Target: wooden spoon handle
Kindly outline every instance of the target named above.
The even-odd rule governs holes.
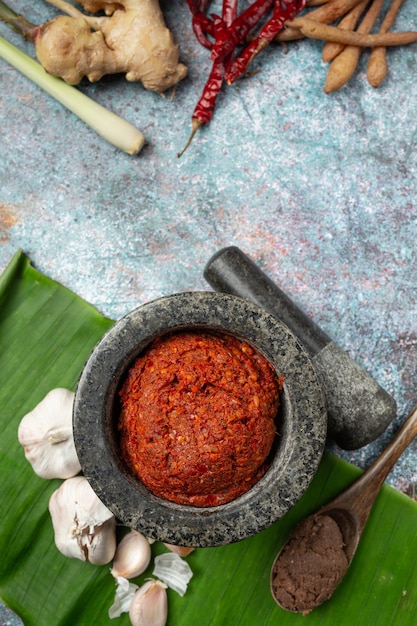
[[[353,484],[322,508],[322,511],[337,509],[346,509],[355,517],[359,531],[365,526],[374,502],[387,476],[402,453],[417,435],[417,404],[416,404],[401,427],[387,447],[371,466]]]
[[[362,477],[362,487],[364,487],[364,483],[372,484],[377,492],[380,488],[394,465],[404,451],[417,435],[417,403],[411,411],[403,424],[392,440],[381,454],[369,468]]]
[[[364,527],[375,500],[385,480],[395,463],[404,451],[417,435],[417,403],[411,411],[400,429],[392,440],[381,454],[359,479],[354,482],[350,487],[336,498],[333,504],[337,503],[341,508],[350,507],[354,508],[359,527]]]

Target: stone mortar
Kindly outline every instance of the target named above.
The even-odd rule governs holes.
[[[143,533],[150,538],[182,546],[204,547],[232,543],[258,533],[279,519],[299,500],[312,480],[322,456],[326,440],[327,420],[322,391],[309,357],[292,332],[283,324],[257,306],[235,296],[209,292],[187,292],[164,297],[139,307],[115,323],[94,349],[80,377],[75,396],[73,423],[76,448],[84,474],[99,497],[122,523]],[[226,332],[250,343],[271,362],[278,374],[283,374],[285,380],[281,402],[281,429],[279,442],[271,466],[264,476],[245,494],[224,505],[205,508],[180,505],[156,497],[137,478],[133,477],[120,459],[116,430],[117,416],[117,393],[125,374],[135,358],[157,337],[164,334],[191,328]]]

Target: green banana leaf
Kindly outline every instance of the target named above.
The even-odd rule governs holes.
[[[108,566],[96,566],[63,557],[55,548],[47,501],[61,481],[47,481],[35,476],[17,440],[17,428],[22,416],[36,405],[50,389],[60,386],[74,389],[84,363],[95,344],[113,322],[103,317],[90,305],[64,287],[36,271],[25,254],[18,250],[0,279],[0,405],[1,409],[0,464],[0,494],[2,506],[0,530],[0,592],[2,600],[20,616],[26,626],[55,626],[128,625],[128,615],[112,620],[108,619],[108,610],[114,599],[115,585]],[[183,598],[169,589],[169,626],[297,626],[368,626],[373,623],[383,626],[408,626],[416,623],[417,591],[417,503],[385,484],[378,497],[352,566],[332,598],[307,616],[286,613],[275,604],[269,590],[270,569],[275,556],[294,524],[349,484],[360,474],[359,470],[334,456],[325,454],[317,474],[303,498],[283,519],[256,536],[228,546],[198,549],[186,558],[195,573]],[[140,583],[153,573],[152,566],[135,582]],[[154,555],[165,550],[164,545],[153,544]]]

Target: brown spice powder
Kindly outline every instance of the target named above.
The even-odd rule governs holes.
[[[335,588],[346,572],[348,565],[348,560],[344,550],[344,542],[340,528],[334,519],[326,515],[308,517],[297,526],[284,546],[273,568],[271,575],[271,590],[275,599],[284,609],[294,612],[307,613],[320,604],[331,597]]]

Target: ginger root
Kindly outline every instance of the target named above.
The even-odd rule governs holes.
[[[33,38],[38,59],[48,73],[60,77],[72,85],[77,85],[86,76],[92,83],[107,74],[124,73],[128,81],[141,81],[145,88],[161,93],[173,86],[187,75],[187,67],[179,62],[179,50],[170,31],[167,27],[157,0],[121,0],[117,2],[110,0],[82,0],[78,3],[87,11],[103,11],[106,15],[98,17],[84,14],[71,4],[61,0],[50,0],[52,4],[63,10],[68,15],[61,15],[34,29]]]

